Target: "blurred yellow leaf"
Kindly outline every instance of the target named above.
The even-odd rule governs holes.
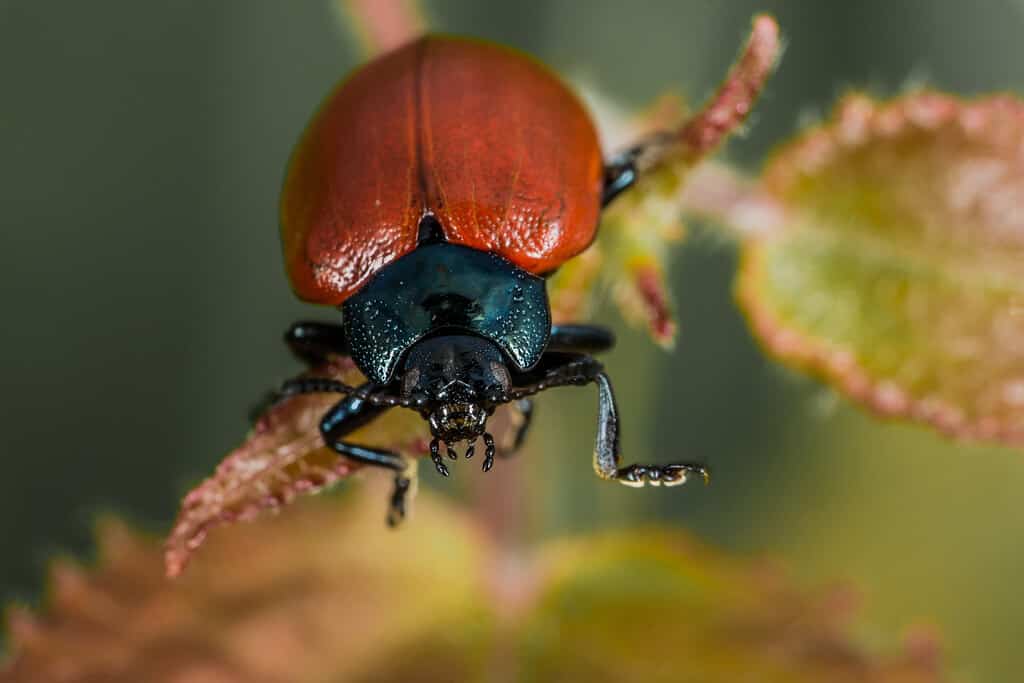
[[[999,96],[968,102],[934,92],[917,92],[883,104],[857,94],[845,98],[830,121],[783,148],[768,164],[762,186],[785,211],[784,228],[747,241],[737,291],[755,332],[770,352],[789,362],[825,377],[848,395],[883,415],[921,419],[954,436],[1024,443],[1024,104],[1013,96]]]
[[[417,525],[390,532],[380,524],[386,496],[374,485],[367,493],[304,502],[284,516],[216,529],[217,539],[180,581],[164,580],[159,548],[118,523],[101,525],[98,566],[86,571],[66,562],[53,569],[47,610],[38,618],[21,609],[8,613],[14,658],[0,672],[2,683],[270,683],[340,681],[489,681],[493,680],[682,681],[806,681],[929,682],[943,680],[935,642],[926,636],[899,654],[881,657],[866,652],[849,635],[850,600],[842,590],[807,596],[767,567],[734,561],[700,546],[679,532],[656,531],[559,541],[532,551],[502,548],[466,516],[426,495],[420,502]]]

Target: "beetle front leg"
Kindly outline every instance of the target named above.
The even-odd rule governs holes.
[[[600,363],[587,354],[555,353],[546,354],[537,369],[521,375],[517,388],[513,392],[512,398],[519,399],[542,390],[559,386],[597,384],[599,396],[598,417],[598,429],[594,452],[593,462],[596,473],[604,479],[617,481],[630,487],[640,487],[646,484],[672,486],[684,484],[691,475],[699,475],[707,483],[709,476],[707,469],[699,464],[681,463],[661,465],[650,465],[638,464],[620,467],[618,412],[611,384]]]
[[[366,384],[358,388],[353,395],[347,397],[334,406],[321,420],[320,431],[326,445],[341,455],[365,464],[390,469],[395,473],[393,494],[390,499],[387,521],[389,526],[397,526],[405,517],[407,495],[413,487],[415,472],[401,455],[390,451],[347,443],[341,440],[346,435],[370,422],[389,408],[371,404],[367,397],[377,386]]]
[[[598,429],[593,458],[594,469],[599,476],[605,479],[617,481],[627,486],[642,488],[645,484],[671,486],[681,485],[686,482],[691,475],[699,475],[706,484],[709,479],[709,472],[703,465],[684,463],[657,465],[635,464],[620,468],[618,413],[613,391],[607,375],[601,370],[595,374],[593,380],[597,384],[599,394]]]

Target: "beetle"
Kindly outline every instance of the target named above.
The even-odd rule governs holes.
[[[396,472],[388,519],[392,525],[403,519],[409,482],[402,457],[391,451],[347,443],[345,436],[391,408],[416,409],[430,426],[430,458],[442,476],[450,474],[441,453],[455,459],[455,444],[466,442],[465,457],[473,457],[478,439],[484,441],[483,471],[491,470],[497,448],[486,421],[498,405],[511,404],[523,415],[514,443],[521,444],[532,415],[531,395],[557,386],[597,384],[600,415],[592,464],[600,477],[632,486],[682,484],[690,475],[708,476],[703,466],[689,463],[623,466],[620,462],[618,413],[610,379],[592,354],[610,349],[615,341],[609,329],[590,325],[553,325],[544,278],[592,244],[602,208],[634,183],[640,145],[604,164],[594,124],[579,100],[558,78],[533,59],[508,48],[463,38],[424,36],[362,66],[332,92],[309,123],[290,160],[282,193],[280,219],[283,254],[292,289],[302,300],[341,308],[341,323],[299,322],[288,329],[284,339],[299,358],[315,366],[331,355],[348,355],[367,380],[357,388],[331,379],[300,377],[284,383],[279,396],[332,391],[345,396],[324,416],[319,426],[325,443],[341,456]]]

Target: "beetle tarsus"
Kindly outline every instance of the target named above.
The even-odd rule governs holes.
[[[685,463],[686,464],[654,465],[646,465],[636,464],[617,469],[614,479],[624,485],[637,488],[647,485],[672,487],[686,483],[692,475],[699,475],[706,485],[710,480],[710,474],[707,468],[701,465]]]

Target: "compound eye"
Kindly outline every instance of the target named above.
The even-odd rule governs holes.
[[[492,361],[490,364],[490,368],[494,379],[503,391],[510,385],[511,379],[507,367],[500,362]]]
[[[410,397],[415,393],[423,393],[421,392],[416,392],[421,375],[419,368],[413,367],[406,371],[402,379],[402,394]]]

